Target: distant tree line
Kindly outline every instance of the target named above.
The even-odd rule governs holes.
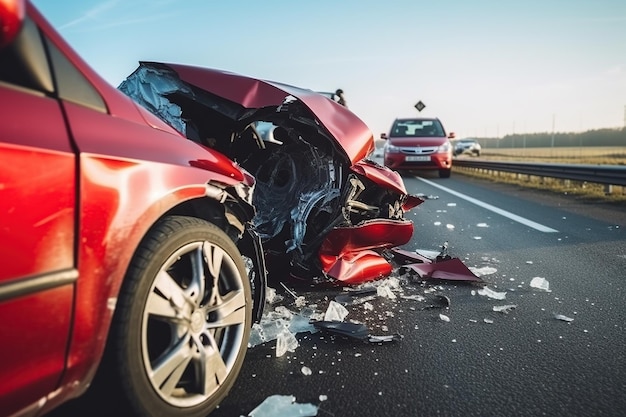
[[[626,127],[619,129],[604,129],[592,130],[579,133],[549,133],[551,132],[537,133],[517,134],[507,135],[501,138],[476,138],[482,147],[495,148],[518,148],[557,147],[606,146],[626,146]]]

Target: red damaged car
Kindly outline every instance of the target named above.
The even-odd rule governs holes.
[[[399,174],[366,159],[373,149],[372,133],[353,113],[326,97],[312,91],[215,70],[171,64],[144,62],[116,90],[89,68],[30,3],[18,0],[0,0],[0,156],[4,162],[0,169],[2,270],[0,279],[0,410],[7,416],[38,416],[83,393],[90,407],[106,410],[112,415],[205,416],[218,405],[231,388],[242,366],[252,322],[261,318],[268,277],[318,283],[356,284],[389,275],[400,264],[424,278],[457,279],[473,278],[460,261],[442,255],[433,261],[393,247],[409,242],[414,229],[403,213],[423,201],[407,194]]]
[[[18,0],[0,0],[0,151],[1,229],[0,316],[0,411],[7,416],[38,416],[86,392],[91,407],[111,409],[111,415],[206,416],[226,396],[242,366],[251,324],[261,316],[267,275],[352,284],[378,278],[392,272],[384,250],[410,241],[413,223],[403,218],[404,211],[422,201],[407,195],[399,174],[364,159],[374,147],[370,130],[353,113],[315,92],[218,71],[176,65],[144,63],[117,89],[105,82],[70,47],[30,3]],[[275,125],[270,141],[256,130],[261,122]]]
[[[389,134],[382,133],[380,138],[386,140],[383,157],[385,166],[398,171],[431,170],[437,170],[441,179],[450,177],[452,170],[452,146],[450,140],[455,137],[454,132],[447,135],[440,120],[436,118],[423,118],[403,118],[394,120]]]
[[[118,88],[191,140],[227,156],[255,177],[256,183],[252,199],[256,212],[251,224],[261,238],[270,275],[280,279],[287,276],[314,282],[327,281],[355,284],[389,275],[392,267],[381,250],[408,243],[413,233],[413,223],[403,217],[404,211],[422,202],[419,198],[407,195],[402,179],[396,172],[365,159],[373,150],[373,135],[366,125],[346,108],[318,93],[274,82],[259,80],[217,70],[173,64],[141,62],[139,67]],[[263,134],[270,124],[272,135]]]

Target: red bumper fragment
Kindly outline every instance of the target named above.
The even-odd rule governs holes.
[[[402,250],[394,247],[391,251],[394,256],[394,260],[398,261],[404,268],[411,270],[418,274],[423,280],[434,279],[460,281],[485,282],[473,273],[462,261],[457,258],[446,257],[442,259],[437,259],[433,260],[413,252]]]
[[[384,249],[406,244],[410,239],[413,232],[413,225],[411,221],[374,220],[358,226],[336,228],[329,233],[319,249],[319,258],[324,272],[331,277],[348,284],[356,284],[377,279],[389,275],[392,271],[392,267],[382,255],[371,249]]]

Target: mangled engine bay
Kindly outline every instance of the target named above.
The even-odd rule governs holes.
[[[262,240],[269,272],[281,276],[288,273],[295,277],[319,281],[337,280],[347,283],[358,283],[389,275],[392,270],[387,249],[407,243],[413,234],[413,223],[403,218],[404,211],[422,202],[419,198],[407,195],[402,179],[397,173],[364,158],[373,150],[373,137],[359,119],[347,110],[328,99],[310,91],[213,70],[167,64],[141,62],[139,68],[120,85],[121,90],[191,140],[224,154],[254,176],[256,180],[253,201],[256,211],[253,223]]]

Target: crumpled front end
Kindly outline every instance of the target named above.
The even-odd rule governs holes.
[[[212,70],[154,63],[141,63],[140,67],[119,86],[121,90],[188,138],[225,155],[254,176],[256,181],[252,203],[256,212],[251,222],[262,243],[270,273],[281,280],[285,271],[295,277],[313,280],[336,280],[351,284],[376,279],[389,274],[392,267],[382,254],[386,249],[407,243],[413,234],[413,224],[404,218],[404,212],[422,201],[407,194],[401,177],[394,171],[362,158],[373,149],[373,137],[360,120],[343,107],[322,96],[309,91]]]

